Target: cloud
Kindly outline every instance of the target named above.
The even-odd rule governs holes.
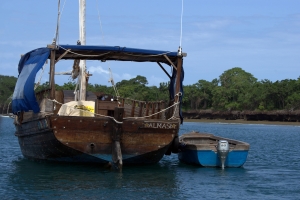
[[[164,82],[168,82],[169,80],[161,78],[162,77],[152,76],[149,78],[148,79],[148,85],[151,86],[159,86],[160,83]]]
[[[109,73],[109,71],[104,69],[100,66],[95,67],[93,66],[92,66],[88,68],[88,72],[89,71],[92,73],[97,73],[103,75],[101,74],[108,75]]]
[[[121,80],[126,79],[124,80],[128,80],[133,78],[135,77],[127,73],[122,74],[121,76],[116,74],[113,75],[117,75],[117,77]]]
[[[92,66],[87,68],[88,71],[94,75],[92,76],[97,76],[97,74],[101,76],[101,77],[106,80],[101,82],[104,82],[109,81],[110,77],[110,71],[105,69],[101,66]],[[114,80],[115,83],[124,80],[128,80],[133,78],[136,77],[128,73],[124,73],[120,74],[112,72],[112,76]]]
[[[230,26],[231,25],[236,22],[234,20],[226,19],[212,19],[214,20],[210,20],[205,22],[199,22],[195,23],[196,27],[198,27],[198,28],[206,30],[211,29],[219,29]]]

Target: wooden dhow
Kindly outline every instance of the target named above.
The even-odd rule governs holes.
[[[179,52],[161,51],[121,47],[74,45],[50,45],[46,47],[33,50],[22,56],[19,65],[19,77],[14,92],[12,104],[13,112],[16,116],[15,121],[16,132],[23,156],[33,159],[54,161],[103,164],[112,163],[116,165],[131,164],[150,164],[157,163],[165,154],[169,155],[172,151],[177,152],[179,126],[182,122],[180,107],[182,97],[183,65],[183,53]],[[56,63],[62,60],[74,60],[74,65],[79,59],[105,61],[109,60],[120,61],[151,62],[162,67],[162,62],[173,68],[171,76],[164,70],[170,78],[170,102],[148,102],[121,98],[105,100],[95,93],[86,91],[86,100],[77,100],[72,91],[58,91],[55,87],[55,69]],[[36,73],[49,58],[50,62],[50,87],[42,91],[35,93],[33,88]]]

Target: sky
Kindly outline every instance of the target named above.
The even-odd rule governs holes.
[[[225,71],[238,66],[259,80],[267,79],[273,82],[288,79],[297,79],[300,75],[300,0],[250,0],[246,1],[236,0],[183,0],[182,26],[181,22],[182,0],[105,0],[87,0],[86,15],[86,45],[106,45],[158,50],[177,51],[181,43],[182,51],[188,53],[183,62],[185,71],[184,85],[190,85],[196,83],[201,79],[210,81],[218,77]],[[21,55],[34,49],[49,45],[55,36],[57,22],[58,0],[12,0],[0,2],[0,20],[1,24],[0,33],[0,75],[18,76],[17,67]],[[88,81],[92,84],[109,85],[109,68],[111,68],[115,82],[134,78],[138,75],[145,76],[149,82],[148,86],[158,86],[160,82],[167,82],[168,78],[156,63],[128,63],[112,61],[108,62],[88,61],[86,70],[93,74]],[[59,33],[59,44],[75,44],[79,38],[79,31],[78,0],[61,0],[61,15]],[[56,72],[70,71],[73,63],[60,61],[56,67]],[[56,77],[56,83],[60,85],[71,80],[69,76],[61,75]],[[38,74],[37,79],[41,77],[42,82],[47,82],[49,69],[47,67],[42,75]],[[167,65],[166,70],[170,72],[171,68]]]

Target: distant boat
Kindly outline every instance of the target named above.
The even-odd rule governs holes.
[[[201,166],[206,167],[239,167],[243,166],[246,161],[250,145],[248,143],[240,141],[219,137],[212,134],[195,132],[191,132],[183,135],[179,137],[179,149],[178,157],[180,161],[188,164],[192,164]]]
[[[11,117],[8,115],[4,115],[0,114],[0,117]]]

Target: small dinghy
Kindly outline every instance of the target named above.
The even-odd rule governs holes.
[[[178,157],[180,161],[188,164],[192,164],[199,165],[205,167],[222,167],[224,170],[224,167],[241,167],[246,161],[250,145],[248,143],[240,141],[219,137],[212,134],[195,132],[192,132],[181,135],[179,139],[179,148]]]

